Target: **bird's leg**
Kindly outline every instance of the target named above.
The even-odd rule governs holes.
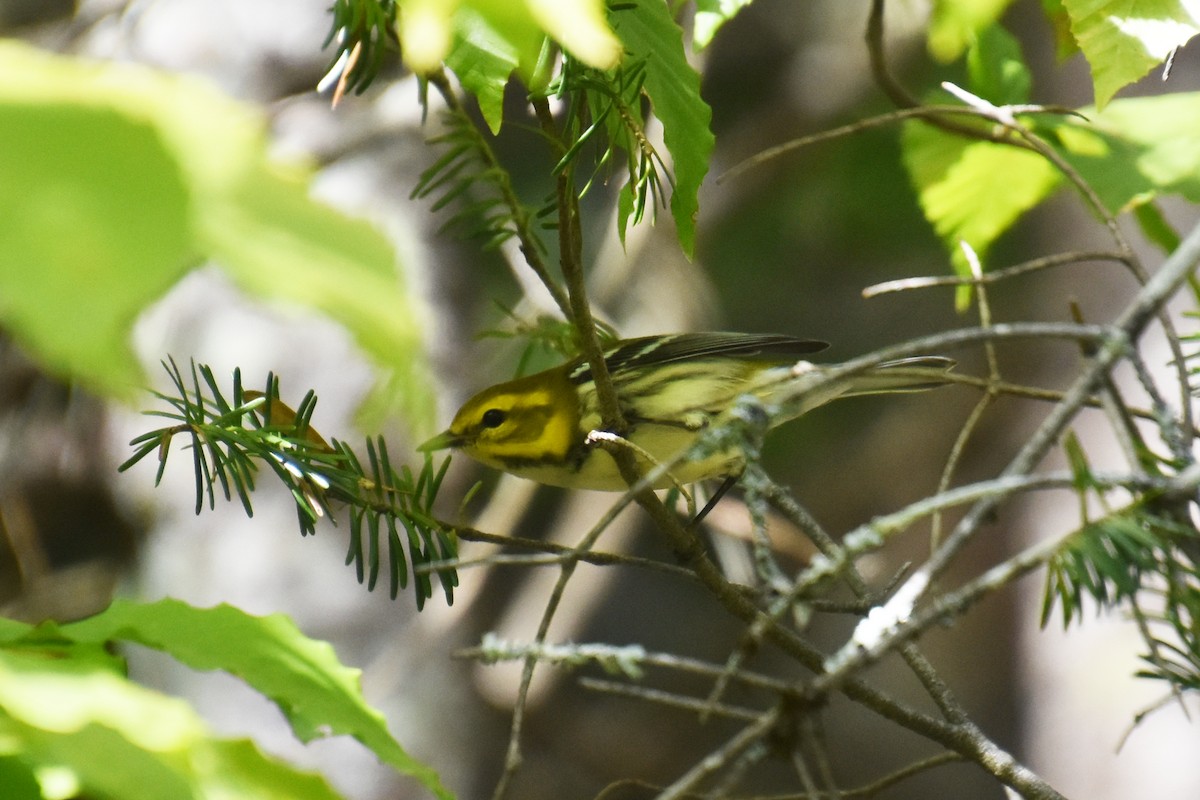
[[[706,516],[717,504],[724,496],[737,482],[740,476],[736,475],[732,475],[726,477],[698,514],[695,515],[689,524],[690,528],[697,528]]]

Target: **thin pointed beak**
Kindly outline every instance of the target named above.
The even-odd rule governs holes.
[[[459,447],[466,442],[462,436],[454,434],[451,430],[446,430],[415,448],[421,452],[431,452],[446,449]]]

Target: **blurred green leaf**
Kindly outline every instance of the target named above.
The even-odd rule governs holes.
[[[29,763],[17,757],[0,756],[0,787],[4,787],[6,800],[43,800],[44,796],[39,783]]]
[[[102,642],[116,639],[136,642],[162,651],[197,670],[221,670],[237,676],[277,704],[302,742],[333,734],[351,735],[375,753],[383,762],[416,779],[440,798],[451,798],[433,770],[409,756],[388,732],[385,719],[362,699],[358,670],[341,665],[329,644],[307,638],[283,614],[255,617],[225,604],[204,610],[171,599],[140,605],[118,600],[103,614],[61,627],[63,634],[77,641]]]
[[[214,795],[241,798],[252,798],[258,796],[283,800],[337,800],[342,797],[320,775],[303,771],[260,751],[255,742],[245,739],[215,739],[210,742],[208,750],[221,766],[205,781],[210,788],[206,797]]]
[[[0,46],[0,191],[0,238],[5,252],[0,260],[0,320],[32,352],[58,374],[77,377],[92,389],[128,398],[144,377],[129,343],[129,330],[140,311],[160,297],[199,259],[190,231],[190,200],[183,172],[152,123],[102,102],[88,103],[73,84],[96,85],[99,71],[36,55],[31,48]]]
[[[967,63],[970,79],[970,87],[973,93],[997,105],[1023,104],[1029,101],[1031,81],[1029,70],[1024,61],[1019,42],[1009,32],[999,25],[993,25],[980,32],[968,50]]]
[[[1013,0],[935,0],[929,25],[927,43],[932,56],[945,64],[958,59],[976,39],[980,33],[994,24]]]
[[[1053,166],[1042,156],[1015,147],[984,141],[972,141],[945,132],[924,123],[913,122],[905,125],[903,136],[903,160],[917,193],[920,206],[946,247],[959,274],[970,274],[958,243],[965,240],[983,260],[994,241],[1024,213],[1046,198],[1058,185],[1061,178]]]
[[[459,22],[453,47],[446,57],[446,64],[455,74],[465,89],[475,96],[483,116],[493,134],[498,134],[502,126],[504,92],[510,78],[519,65],[520,55],[515,47],[498,33],[485,18],[467,6],[459,12]]]
[[[1200,202],[1200,138],[1195,134],[1200,128],[1200,93],[1181,93],[1154,97],[1120,99],[1111,102],[1101,113],[1087,107],[1080,112],[1086,119],[1066,118],[1051,127],[1052,138],[1067,159],[1093,187],[1111,212],[1118,213],[1158,195],[1177,194],[1192,202]]]
[[[0,617],[0,643],[12,641],[25,637],[33,629],[32,625],[5,617]]]
[[[324,312],[353,333],[360,346],[385,370],[373,400],[383,407],[382,393],[401,402],[406,417],[417,428],[429,427],[433,414],[433,397],[422,350],[423,328],[416,304],[397,272],[394,250],[373,224],[347,217],[308,197],[302,182],[283,175],[264,162],[250,166],[222,196],[206,204],[198,233],[210,253],[244,290],[263,296],[286,299]]]
[[[1080,117],[1042,118],[1037,129],[1088,183],[1112,215],[1132,211],[1152,239],[1165,248],[1177,237],[1148,203],[1160,195],[1177,194],[1192,202],[1200,202],[1200,113],[1200,92],[1152,97],[1113,100],[1103,112],[1082,108]],[[958,270],[966,270],[957,242],[967,240],[980,256],[1022,214],[1047,197],[1063,180],[1050,163],[1034,153],[988,142],[971,142],[919,122],[906,124],[903,137],[904,160],[926,216],[947,247]]]
[[[707,47],[720,28],[742,10],[750,4],[751,0],[697,0],[693,22],[693,45],[696,50],[701,50]]]
[[[1042,0],[1043,12],[1052,29],[1054,36],[1056,58],[1060,63],[1079,51],[1079,47],[1071,33],[1070,26],[1070,18],[1063,5],[1063,0]]]
[[[492,33],[516,53],[518,62],[528,78],[538,60],[544,37],[549,36],[582,62],[601,69],[613,68],[621,59],[621,46],[604,19],[604,6],[601,0],[556,0],[552,3],[533,0],[464,0],[460,3],[443,0],[407,0],[398,21],[401,51],[406,63],[417,73],[427,73],[437,67],[453,49],[455,36],[470,39],[480,19],[485,20]]]
[[[422,330],[390,244],[372,225],[346,216],[308,197],[307,175],[269,160],[262,115],[194,78],[168,75],[135,65],[91,62],[51,55],[19,43],[0,44],[0,212],[0,238],[6,245],[0,265],[0,320],[47,365],[102,392],[126,396],[145,379],[127,341],[135,317],[203,258],[214,257],[243,289],[268,297],[292,300],[320,310],[340,322],[405,391],[409,413],[419,421],[432,416],[432,402],[424,372]]]
[[[1121,88],[1143,77],[1156,65],[1164,61],[1171,51],[1183,45],[1200,31],[1200,25],[1194,4],[1172,0],[1062,0],[1062,4],[1071,19],[1071,31],[1091,68],[1096,104],[1101,110]]]
[[[0,728],[8,749],[20,753],[23,763],[66,770],[82,794],[136,800],[181,800],[221,796],[278,800],[335,800],[338,796],[321,777],[304,773],[263,756],[251,742],[213,740],[203,723],[185,702],[142,688],[112,671],[72,657],[50,657],[31,648],[0,648]]]
[[[1140,229],[1147,240],[1156,245],[1166,254],[1173,252],[1180,244],[1181,238],[1178,232],[1165,217],[1160,207],[1150,199],[1133,205],[1133,212]]]
[[[700,95],[700,77],[687,61],[680,29],[671,17],[666,4],[658,0],[640,0],[635,8],[616,8],[611,15],[612,26],[628,51],[631,61],[646,60],[644,91],[649,96],[656,116],[662,123],[664,140],[673,160],[674,183],[670,205],[681,247],[690,258],[694,251],[699,188],[708,170],[715,139],[710,129],[711,109]]]

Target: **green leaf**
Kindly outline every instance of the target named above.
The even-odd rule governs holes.
[[[693,46],[698,51],[707,47],[720,28],[742,10],[750,4],[751,0],[697,0],[693,20]]]
[[[210,742],[209,751],[222,765],[205,782],[211,787],[205,795],[244,798],[255,797],[254,791],[264,798],[278,798],[282,800],[320,800],[325,797],[334,800],[342,796],[331,788],[322,776],[299,770],[286,763],[264,754],[253,741],[242,739],[217,739]]]
[[[700,77],[687,61],[682,39],[682,32],[671,17],[666,4],[657,0],[640,0],[634,8],[622,7],[611,14],[613,26],[633,61],[646,60],[644,90],[651,100],[654,113],[663,125],[664,140],[673,160],[674,183],[670,206],[681,246],[689,258],[694,252],[699,188],[707,172],[715,141],[710,129],[711,109],[700,96]]]
[[[1111,213],[1119,213],[1163,194],[1177,194],[1192,202],[1200,202],[1200,137],[1195,136],[1200,127],[1200,93],[1184,93],[1155,97],[1120,99],[1112,102],[1100,114],[1089,108],[1080,112],[1088,119],[1066,118],[1050,127],[1048,138],[1097,193]]]
[[[1006,30],[998,25],[992,25],[981,32],[968,51],[967,64],[973,93],[997,105],[1023,104],[1029,101],[1031,77],[1023,58],[1019,42]]]
[[[1080,50],[1070,30],[1070,18],[1063,6],[1063,0],[1042,0],[1043,12],[1053,32],[1055,44],[1055,52],[1057,61],[1061,63]]]
[[[629,222],[635,211],[635,200],[632,183],[627,181],[618,194],[617,203],[617,231],[622,248],[626,243],[626,234]]]
[[[21,759],[14,757],[0,756],[0,787],[4,788],[6,800],[43,800],[44,796],[39,783],[30,765]]]
[[[457,76],[465,89],[475,96],[483,116],[493,134],[498,134],[502,126],[504,93],[509,79],[520,64],[520,56],[516,48],[496,31],[485,18],[467,7],[460,11],[454,44],[446,58],[446,64]]]
[[[342,667],[328,643],[308,639],[283,614],[255,617],[225,604],[204,610],[170,599],[141,605],[119,600],[101,615],[61,627],[62,633],[77,641],[101,642],[113,639],[131,641],[166,652],[183,663],[200,670],[222,670],[239,677],[279,706],[299,739],[307,741],[333,733],[353,736],[389,765],[418,780],[441,799],[451,797],[433,770],[409,756],[388,732],[385,719],[362,699],[358,670]]]
[[[220,796],[277,800],[335,800],[339,797],[320,776],[303,773],[263,756],[252,743],[212,740],[204,724],[186,703],[143,688],[87,659],[80,660],[60,653],[57,657],[27,649],[0,649],[0,733],[8,749],[20,753],[23,763],[66,771],[83,794],[141,800],[182,800]]]
[[[463,0],[459,3],[442,0],[407,0],[398,21],[398,31],[404,60],[417,73],[426,73],[436,68],[451,51],[455,36],[463,33],[464,23],[469,28],[480,18],[487,20],[488,26],[518,54],[518,60],[527,79],[535,67],[544,39],[547,35],[582,62],[601,69],[615,67],[621,58],[620,45],[605,21],[602,0],[556,0],[552,3],[533,0]]]
[[[1070,465],[1075,490],[1079,493],[1098,487],[1092,472],[1085,452],[1077,436],[1073,431],[1069,431],[1063,438],[1063,449]],[[1081,510],[1086,514],[1087,508],[1084,503]]]
[[[921,209],[945,245],[958,272],[965,275],[970,273],[958,243],[965,240],[983,260],[994,241],[1024,213],[1050,195],[1062,180],[1054,167],[1043,157],[1025,150],[985,141],[970,141],[919,122],[905,124],[903,135],[903,161],[916,190]]]
[[[1175,49],[1182,46],[1200,30],[1200,20],[1196,19],[1194,5],[1177,0],[1061,0],[1070,18],[1072,34],[1090,65],[1097,108],[1103,108],[1118,90],[1144,76]]]
[[[264,119],[258,111],[229,99],[205,82],[127,64],[97,63],[50,55],[18,43],[0,44],[0,208],[0,236],[6,256],[0,260],[0,320],[47,365],[100,391],[126,396],[145,379],[127,341],[135,317],[203,258],[214,257],[242,288],[269,297],[297,301],[330,315],[353,333],[361,346],[407,390],[408,410],[419,422],[432,416],[433,400],[424,375],[422,333],[414,301],[400,279],[392,246],[372,225],[346,216],[308,197],[307,175],[269,160]]]
[[[1136,203],[1133,207],[1134,216],[1144,236],[1152,243],[1156,245],[1166,254],[1172,253],[1180,244],[1181,238],[1178,232],[1165,217],[1160,207],[1151,200],[1144,202]]]
[[[85,102],[89,86],[103,92],[94,74],[63,60],[39,55],[29,47],[0,45],[0,189],[0,240],[5,254],[0,259],[0,320],[46,366],[63,376],[74,376],[96,391],[128,397],[145,378],[129,343],[129,331],[139,312],[156,300],[198,260],[190,235],[187,179],[152,122],[95,98]]]
[[[615,67],[622,59],[622,46],[606,20],[606,8],[604,0],[555,0],[549,3],[542,0],[522,0],[523,4],[528,6],[530,13],[547,35],[561,44],[571,55],[590,66],[605,69]],[[513,4],[513,0],[487,0],[494,8],[506,9]]]
[[[26,636],[33,629],[32,625],[5,617],[0,617],[0,643],[18,640]]]
[[[994,24],[1013,0],[935,0],[929,25],[927,43],[931,56],[944,63],[954,61],[974,42],[980,33]]]
[[[402,403],[405,415],[415,427],[429,427],[433,414],[433,398],[422,352],[423,328],[415,301],[398,275],[393,248],[372,224],[342,216],[307,196],[301,182],[281,174],[264,163],[247,170],[227,192],[206,205],[200,233],[208,250],[243,289],[267,297],[283,298],[322,311],[352,332],[360,345],[385,371],[368,404],[381,409],[394,401]]]

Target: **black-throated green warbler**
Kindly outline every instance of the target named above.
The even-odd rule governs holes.
[[[825,348],[827,343],[784,336],[731,333],[697,333],[646,337],[620,341],[605,351],[605,361],[628,427],[624,436],[643,470],[674,461],[692,445],[703,430],[734,405],[739,395],[750,394],[769,404],[795,382],[796,377],[825,369],[799,359]],[[602,426],[593,374],[586,360],[578,358],[555,368],[492,386],[475,395],[460,408],[448,429],[419,447],[422,452],[455,447],[488,466],[545,484],[571,488],[617,491],[628,488],[612,456],[596,443],[595,431]],[[919,391],[949,382],[944,375],[955,363],[947,358],[928,356],[889,361],[839,382],[830,383],[770,421],[772,427],[839,397],[864,394]],[[677,463],[658,484],[658,488],[738,474],[744,465],[741,452],[725,451]]]

